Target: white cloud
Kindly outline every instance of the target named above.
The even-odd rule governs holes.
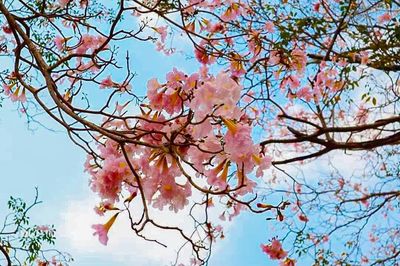
[[[106,223],[106,217],[99,217],[91,210],[96,203],[96,199],[93,197],[83,199],[71,201],[62,215],[62,224],[59,229],[61,241],[66,243],[69,252],[78,259],[77,263],[79,264],[79,258],[86,256],[96,257],[100,262],[103,256],[110,258],[110,256],[120,265],[161,265],[161,263],[172,259],[173,251],[143,240],[137,237],[130,229],[129,221],[125,215],[119,217],[109,232],[109,241],[107,246],[103,246],[98,242],[97,237],[92,235],[93,231],[91,228],[91,224]]]
[[[93,231],[91,228],[91,224],[105,223],[110,215],[106,217],[99,217],[92,210],[97,202],[95,197],[91,196],[87,198],[74,200],[70,201],[61,216],[61,225],[58,229],[59,239],[59,243],[65,243],[65,247],[72,255],[75,258],[78,265],[82,265],[82,260],[87,261],[91,264],[83,264],[100,266],[105,265],[110,265],[108,261],[112,258],[112,263],[122,266],[127,265],[139,265],[153,266],[168,265],[176,259],[176,252],[183,242],[179,235],[174,231],[159,230],[152,228],[146,231],[146,235],[155,238],[161,242],[168,245],[168,249],[157,244],[146,241],[138,237],[130,228],[129,220],[126,214],[119,216],[109,233],[109,241],[107,246],[101,245],[96,237],[92,235]],[[193,223],[186,210],[176,213],[164,209],[164,211],[153,211],[153,218],[164,225],[178,226],[184,230],[191,230]],[[232,222],[222,222],[217,218],[221,210],[216,207],[211,209],[210,213],[211,220],[224,225],[224,232],[231,226]],[[190,257],[190,250],[186,244],[187,249],[184,249],[180,256],[180,262],[188,262]],[[214,252],[222,246],[217,244],[213,246]],[[223,241],[224,248],[228,241]],[[103,260],[105,264],[101,264]]]

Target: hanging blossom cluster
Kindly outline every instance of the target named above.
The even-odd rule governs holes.
[[[260,246],[263,252],[269,256],[271,260],[281,260],[280,265],[281,266],[294,266],[296,261],[292,259],[287,257],[288,253],[284,250],[280,241],[276,239],[272,239],[271,244],[263,244]]]
[[[232,193],[236,200],[253,194],[257,181],[254,176],[261,177],[264,171],[270,167],[272,159],[253,139],[253,132],[257,115],[257,110],[251,114],[248,109],[239,108],[243,94],[243,78],[248,67],[259,60],[265,61],[282,93],[291,100],[299,99],[307,102],[320,101],[341,91],[346,83],[338,77],[338,72],[348,64],[346,60],[334,58],[329,63],[322,61],[316,74],[315,82],[309,84],[306,77],[313,75],[306,72],[308,46],[304,43],[293,41],[289,52],[281,47],[271,47],[265,40],[276,34],[276,27],[272,21],[251,27],[245,43],[249,49],[242,53],[238,52],[240,48],[239,41],[226,37],[233,29],[226,22],[251,14],[251,7],[246,4],[232,1],[228,4],[217,1],[189,1],[186,13],[190,15],[201,9],[207,10],[221,14],[221,22],[215,22],[211,19],[189,22],[183,30],[205,34],[216,41],[203,39],[194,50],[195,57],[202,66],[199,72],[189,75],[180,71],[175,68],[167,74],[165,84],[155,78],[148,81],[147,88],[147,103],[141,105],[141,116],[136,121],[105,119],[103,127],[112,130],[128,133],[131,138],[143,145],[123,143],[102,136],[98,137],[98,157],[89,154],[86,164],[86,170],[91,176],[91,187],[104,201],[97,209],[100,214],[109,210],[119,210],[113,205],[122,199],[121,192],[125,189],[132,195],[140,195],[147,203],[160,210],[167,208],[172,211],[177,212],[189,204],[189,199],[195,190],[205,194],[220,194],[220,197],[229,197],[225,194]],[[218,50],[229,46],[229,68],[215,75],[210,74],[207,66],[217,63]],[[85,34],[75,52],[87,53],[92,47],[106,49],[105,40]],[[282,266],[295,264],[280,247],[278,240],[274,240],[271,245],[264,248],[272,259],[282,260]],[[245,205],[238,200],[228,203],[219,218],[230,220],[242,210]],[[156,48],[165,52],[169,28],[164,25],[154,28],[159,37]],[[117,215],[104,225],[94,226],[102,244],[107,244],[107,234]],[[110,75],[100,82],[100,89],[111,88],[124,91],[124,86],[115,82]],[[57,39],[56,44],[60,51],[67,49],[63,39]],[[361,63],[365,65],[368,61],[368,53],[360,53]],[[96,68],[82,66],[78,61],[79,69]],[[301,221],[306,221],[308,217],[301,217]],[[311,115],[312,119],[316,121],[317,116]],[[252,95],[246,95],[250,102]],[[325,43],[329,45],[329,38]]]
[[[232,192],[235,196],[244,196],[252,192],[256,182],[251,178],[253,171],[258,178],[271,166],[271,157],[259,151],[258,145],[252,140],[252,118],[238,107],[240,99],[242,87],[238,82],[226,73],[222,72],[215,76],[209,74],[199,73],[188,75],[175,69],[166,75],[166,83],[161,83],[155,78],[148,82],[147,95],[149,100],[148,104],[142,104],[140,121],[132,125],[118,121],[105,121],[106,128],[130,131],[132,139],[143,142],[143,145],[131,144],[120,145],[116,141],[99,136],[98,148],[100,160],[89,155],[84,169],[91,175],[91,187],[108,204],[112,204],[120,200],[121,192],[125,187],[130,193],[139,193],[155,208],[162,209],[166,207],[176,212],[184,208],[189,203],[188,199],[195,189],[203,193],[220,194]],[[240,202],[234,202],[224,214],[229,212],[229,219],[238,214],[242,208]],[[196,178],[191,178],[194,171]],[[102,244],[106,242],[103,237]]]

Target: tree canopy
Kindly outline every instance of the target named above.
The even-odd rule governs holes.
[[[95,212],[108,217],[107,222],[92,226],[102,245],[107,244],[109,230],[117,219],[129,219],[131,232],[162,247],[167,245],[150,232],[173,232],[182,244],[174,264],[205,265],[209,259],[214,242],[226,236],[221,221],[230,220],[244,211],[265,216],[275,227],[278,235],[262,244],[260,251],[284,265],[293,265],[307,255],[315,265],[398,265],[400,230],[398,221],[399,177],[400,15],[400,2],[395,0],[291,0],[258,1],[254,0],[120,0],[116,1],[78,0],[0,0],[0,57],[8,62],[0,74],[3,97],[15,103],[29,122],[41,121],[35,114],[42,111],[64,127],[72,142],[88,153],[84,168],[90,176],[90,187],[101,199]],[[187,74],[178,63],[166,74],[149,79],[146,87],[140,88],[135,81],[141,70],[136,68],[131,55],[141,53],[130,49],[132,43],[143,43],[153,46],[155,52],[180,56],[196,70]],[[184,212],[192,219],[191,228],[175,223],[166,223],[156,214],[160,212]],[[185,250],[191,253],[192,261],[182,261]],[[318,172],[308,170],[311,164],[319,166]],[[161,62],[154,62],[155,69]]]

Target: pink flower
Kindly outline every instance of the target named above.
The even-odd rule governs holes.
[[[94,210],[96,214],[100,216],[104,216],[105,211],[106,211],[103,206],[99,205],[100,206],[95,206],[93,210]]]
[[[17,88],[13,93],[9,95],[12,102],[16,102],[18,101],[22,103],[25,103],[26,101],[26,96],[25,87],[20,95],[19,91],[20,93],[20,89],[18,86]]]
[[[156,78],[154,78],[148,81],[147,86],[147,96],[149,100],[151,108],[154,110],[163,110],[170,114],[176,113],[181,111],[182,107],[181,91],[180,88],[183,82],[186,78],[186,75],[182,72],[179,71],[174,68],[173,71],[167,74],[167,78],[168,82],[164,85],[159,84]]]
[[[167,35],[167,28],[169,27],[165,26],[161,26],[161,27],[154,28],[155,31],[159,34],[161,38],[161,42],[164,43],[166,39]]]
[[[147,96],[150,102],[150,105],[156,110],[161,110],[162,106],[162,94],[157,91],[162,87],[161,85],[155,77],[147,82]]]
[[[19,97],[19,99],[18,99],[21,103],[25,103],[27,100],[25,90],[24,88],[23,91]]]
[[[262,177],[263,175],[263,171],[271,167],[272,163],[272,158],[269,156],[265,156],[261,158],[258,156],[254,154],[253,153],[252,157],[256,164],[259,166],[256,172],[256,177]]]
[[[99,147],[101,157],[104,158],[102,168],[93,168],[90,163],[91,158],[89,156],[85,165],[86,171],[88,171],[91,175],[90,185],[92,190],[96,192],[100,195],[102,199],[107,199],[111,202],[115,201],[118,197],[118,193],[120,192],[123,180],[131,175],[131,173],[124,157],[118,150],[118,144],[112,141],[107,140],[104,145]]]
[[[94,211],[100,216],[102,216],[104,215],[106,211],[115,210],[119,210],[118,208],[114,207],[114,206],[111,202],[107,202],[101,202],[98,206],[94,207]]]
[[[314,3],[313,8],[313,9],[315,12],[319,12],[320,6],[320,2],[316,2],[318,3]]]
[[[297,97],[303,99],[308,102],[312,100],[313,98],[313,94],[311,88],[307,86],[306,86],[304,87],[303,87],[296,92]]]
[[[280,85],[281,89],[283,89],[288,85],[291,90],[293,90],[299,87],[300,85],[300,81],[297,75],[290,75],[284,79]]]
[[[12,30],[8,25],[4,25],[3,27],[2,25],[2,29],[4,33],[8,34],[12,34]]]
[[[309,220],[307,216],[302,213],[298,215],[299,220],[303,222],[308,222]]]
[[[169,205],[169,210],[177,212],[185,207],[189,203],[188,198],[192,195],[191,186],[189,182],[184,185],[177,184],[175,180],[171,175],[167,175],[162,177],[161,179],[155,178],[147,179],[147,183],[146,181],[144,185],[146,191],[150,188],[151,192],[150,193],[146,193],[149,200],[155,193],[158,189],[159,194],[157,198],[154,200],[153,207],[157,208],[161,210],[167,205]],[[153,189],[154,186],[158,186],[156,190]]]
[[[213,56],[208,54],[206,48],[204,47],[206,44],[206,42],[204,40],[200,42],[200,45],[195,47],[194,53],[196,58],[200,63],[205,64],[211,64],[215,62],[216,58]]]
[[[102,80],[100,84],[100,89],[111,88],[115,86],[115,83],[112,81],[111,76],[108,76],[108,77]]]
[[[222,14],[221,18],[226,21],[231,21],[235,19],[236,17],[240,15],[241,11],[241,6],[238,4],[240,3],[232,3],[231,6],[229,6],[227,10]]]
[[[212,152],[216,152],[220,150],[221,146],[218,139],[213,135],[208,135],[210,136],[205,139],[204,143],[203,143],[198,146],[202,149],[201,150],[194,146],[192,146],[188,149],[187,153],[190,160],[195,166],[198,169],[203,169],[204,167],[203,163],[207,161],[211,158],[212,154]],[[208,152],[203,152],[205,151],[210,151]]]
[[[118,213],[111,217],[111,219],[105,224],[98,224],[92,225],[92,228],[96,231],[92,234],[95,235],[93,236],[98,235],[100,243],[104,245],[107,245],[108,239],[108,235],[107,235],[111,227],[115,221],[119,213]]]
[[[118,192],[121,190],[122,180],[131,173],[130,172],[126,162],[123,156],[107,155],[102,168],[97,171],[90,181],[92,190],[98,193],[103,198],[112,201],[116,200],[118,196]]]
[[[61,8],[62,8],[66,7],[71,0],[60,0],[58,1]]]
[[[244,164],[244,169],[245,173],[251,172],[253,169],[255,164],[253,160],[252,155],[256,152],[253,141],[251,136],[251,132],[252,128],[250,126],[241,124],[231,125],[227,122],[228,131],[225,137],[225,152],[229,154],[229,158],[234,162],[240,165]]]
[[[200,120],[204,118],[204,116],[210,114],[215,106],[219,106],[218,110],[215,113],[215,115],[222,116],[226,118],[240,118],[240,109],[238,109],[237,104],[240,98],[242,87],[227,74],[225,73],[220,73],[213,79],[211,79],[195,89],[193,94],[194,98],[188,106],[194,111],[196,120]]]
[[[194,73],[184,80],[184,83],[183,90],[188,91],[186,90],[194,89],[199,79],[199,74],[195,73]]]
[[[385,13],[382,15],[378,17],[378,22],[382,24],[383,23],[390,21],[392,17],[387,11],[386,13]]]
[[[88,1],[90,0],[80,0],[80,7],[83,8],[87,6],[88,5]]]
[[[4,93],[6,96],[10,96],[11,92],[12,94],[11,87],[11,86],[4,84],[3,83],[3,87],[2,85]]]
[[[369,263],[369,259],[365,256],[362,256],[361,259],[362,264],[366,264]]]
[[[49,226],[43,225],[41,226],[36,226],[36,230],[44,232],[47,232],[51,230]]]
[[[123,82],[125,83],[120,84],[116,84],[116,86],[120,92],[124,92],[132,90],[132,85],[128,83],[128,81]]]
[[[175,89],[181,86],[183,82],[186,78],[185,74],[183,72],[179,71],[174,67],[172,71],[168,73],[166,77],[168,82],[168,87]]]
[[[264,27],[267,31],[267,32],[272,33],[276,32],[275,31],[275,27],[273,22],[270,21],[266,22],[266,23]]]
[[[207,26],[208,31],[212,33],[218,32],[222,32],[226,29],[225,28],[224,24],[223,24],[219,22],[214,24],[213,23],[209,23]]]
[[[215,186],[221,189],[225,189],[227,186],[227,182],[226,184],[228,173],[229,168],[229,164],[230,163],[225,160],[220,163],[214,168],[206,172],[207,180],[207,181],[210,185]]]
[[[230,214],[228,218],[229,221],[232,221],[233,218],[239,215],[241,211],[245,209],[245,205],[244,205],[240,203],[234,203],[233,206],[233,213]]]
[[[64,50],[65,40],[62,36],[56,36],[54,40],[54,42],[56,46],[59,51],[63,51]]]
[[[268,64],[273,66],[279,64],[281,60],[281,55],[279,51],[273,50],[272,52],[271,50],[269,57]]]
[[[79,54],[84,54],[89,51],[91,50],[93,51],[101,46],[105,45],[104,44],[107,40],[105,37],[86,34],[83,34],[81,38],[77,49],[75,49],[75,52]],[[108,48],[108,44],[101,48],[104,50],[104,49]]]
[[[272,244],[267,245],[261,244],[261,246],[260,246],[263,252],[267,254],[272,259],[282,259],[286,257],[287,256],[287,252],[282,249],[282,246],[279,240],[275,239],[273,239],[271,243]]]
[[[127,102],[124,104],[120,104],[117,102],[116,101],[116,105],[115,110],[119,113],[117,114],[121,114],[122,113],[124,108],[130,103],[128,102]]]
[[[296,193],[301,193],[302,191],[302,185],[300,183],[296,183],[295,188]]]

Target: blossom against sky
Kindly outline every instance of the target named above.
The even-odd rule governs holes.
[[[111,229],[109,235],[110,239],[107,246],[103,246],[93,234],[92,224],[106,223],[106,218],[98,216],[92,209],[99,201],[89,187],[89,177],[84,171],[85,153],[78,147],[74,145],[60,126],[43,114],[35,118],[43,125],[35,124],[28,125],[25,115],[20,113],[15,105],[6,99],[0,109],[0,137],[5,140],[0,145],[0,163],[2,184],[0,188],[0,219],[5,212],[6,202],[9,196],[21,197],[29,202],[34,196],[34,188],[39,187],[39,197],[44,202],[32,211],[33,224],[54,224],[57,230],[57,248],[63,251],[70,252],[75,260],[71,265],[103,266],[116,265],[122,266],[141,265],[151,266],[168,265],[175,257],[175,249],[165,249],[159,246],[139,239],[131,232],[127,231],[128,225],[126,219],[117,220]],[[225,239],[217,242],[210,265],[265,265],[270,260],[260,250],[260,244],[270,238],[264,217],[244,214],[231,222],[226,228]],[[133,83],[133,90],[144,93],[147,80],[156,77],[164,79],[165,73],[169,71],[173,65],[180,65],[180,70],[190,71],[194,68],[189,62],[181,61],[181,56],[166,57],[156,52],[154,46],[139,44],[132,46],[127,43],[125,48],[131,47],[130,52],[138,73]],[[113,78],[118,80],[120,73],[113,73]],[[166,237],[167,241],[173,242],[173,238]],[[164,62],[155,67],[154,62]]]
[[[32,211],[31,216],[35,224],[55,224],[57,231],[57,248],[71,253],[75,260],[71,265],[94,266],[104,266],[115,265],[124,266],[141,265],[152,266],[167,265],[174,256],[174,252],[163,248],[157,245],[140,240],[132,233],[126,231],[127,225],[117,221],[109,233],[110,238],[108,246],[103,246],[93,234],[92,225],[101,221],[93,210],[96,200],[88,185],[88,175],[83,173],[84,153],[70,142],[65,133],[61,131],[52,131],[42,128],[33,131],[29,131],[24,119],[17,114],[13,105],[7,103],[0,110],[0,137],[5,140],[1,145],[0,163],[2,184],[0,188],[0,218],[5,213],[6,201],[10,196],[22,197],[29,202],[34,197],[34,187],[38,186],[40,199],[44,202]],[[218,243],[212,259],[209,265],[231,265],[235,266],[246,265],[267,265],[269,260],[260,250],[259,245],[269,237],[267,233],[267,226],[263,216],[244,215],[233,221],[226,234],[226,238]],[[43,123],[55,129],[60,129],[48,119],[44,119]]]

